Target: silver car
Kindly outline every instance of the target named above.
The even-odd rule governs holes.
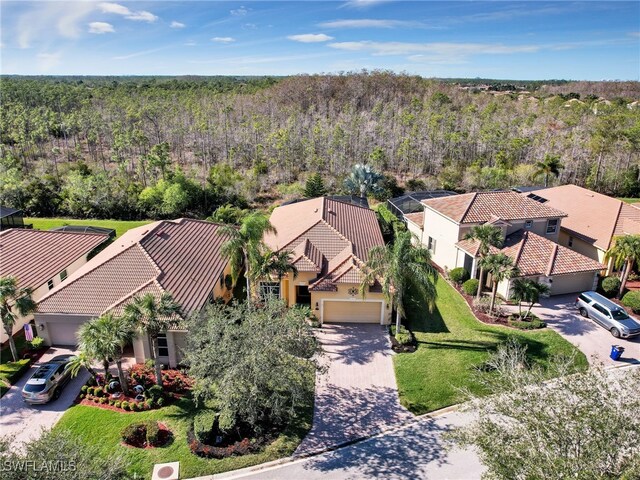
[[[73,355],[60,355],[39,367],[26,383],[22,390],[22,396],[24,401],[30,404],[44,404],[53,399],[59,398],[63,388],[69,382],[71,375],[68,365],[74,357]]]
[[[580,313],[583,317],[590,318],[612,333],[615,338],[629,338],[640,334],[640,322],[630,317],[624,309],[615,303],[603,296],[593,291],[589,291],[580,294],[575,303]]]

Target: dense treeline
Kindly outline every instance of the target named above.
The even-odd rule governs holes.
[[[302,77],[276,78],[263,77],[107,77],[3,77],[0,86],[2,105],[0,120],[2,156],[0,166],[0,202],[27,210],[32,215],[127,218],[187,215],[207,216],[220,204],[230,203],[244,208],[250,202],[266,202],[299,193],[308,172],[320,172],[329,191],[341,190],[343,178],[354,163],[368,163],[403,183],[419,178],[427,187],[463,190],[505,188],[518,184],[541,184],[534,164],[548,156],[559,156],[564,167],[555,182],[572,182],[610,194],[631,196],[639,194],[640,113],[635,96],[602,95],[607,83],[595,83],[591,94],[587,92],[591,84],[580,84],[580,92],[567,92],[568,84],[543,87],[532,93],[471,91],[455,84],[384,72]],[[624,88],[612,83],[612,91],[633,94],[639,84],[628,81]]]

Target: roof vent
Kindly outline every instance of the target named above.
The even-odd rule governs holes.
[[[163,237],[161,236],[165,233],[163,231],[159,231],[154,234],[158,237]]]

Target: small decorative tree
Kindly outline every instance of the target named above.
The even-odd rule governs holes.
[[[358,195],[364,199],[367,195],[367,194],[379,192],[381,189],[380,183],[384,180],[384,176],[376,171],[368,165],[360,164],[354,165],[350,174],[345,181],[345,187],[349,193]]]
[[[492,314],[495,306],[495,301],[497,294],[497,288],[499,283],[504,280],[515,277],[519,274],[518,268],[513,265],[512,259],[503,253],[492,255],[488,255],[480,260],[481,268],[491,275],[492,283],[492,289],[491,300],[489,308],[489,314]]]
[[[517,278],[512,282],[511,289],[511,299],[518,302],[519,310],[519,318],[526,320],[530,314],[534,304],[538,302],[541,295],[549,294],[550,290],[549,286],[530,279]],[[529,303],[528,308],[524,316],[522,313],[522,302]]]
[[[325,196],[327,192],[322,176],[319,173],[315,173],[310,175],[305,183],[304,194],[305,198],[313,198]]]
[[[500,248],[502,245],[504,240],[502,231],[498,228],[491,225],[486,224],[473,227],[469,233],[465,237],[465,239],[478,241],[479,243],[478,253],[480,260],[489,254],[491,247]],[[480,298],[484,277],[484,271],[481,260],[479,264],[480,269],[478,287],[476,294],[476,298]]]
[[[23,317],[36,311],[36,305],[32,298],[32,289],[28,288],[18,288],[18,280],[14,277],[10,276],[8,277],[0,277],[0,315],[5,332],[8,337],[11,353],[14,361],[18,361],[18,353],[13,336],[13,329],[18,315]]]
[[[612,260],[614,268],[619,268],[624,267],[618,294],[619,300],[623,296],[628,278],[633,268],[640,260],[640,235],[626,235],[615,237],[614,242],[605,255],[605,261]]]

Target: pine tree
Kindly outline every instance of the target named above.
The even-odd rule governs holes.
[[[305,185],[304,194],[305,198],[311,198],[320,197],[326,195],[327,191],[322,178],[319,173],[315,173],[308,177]]]

